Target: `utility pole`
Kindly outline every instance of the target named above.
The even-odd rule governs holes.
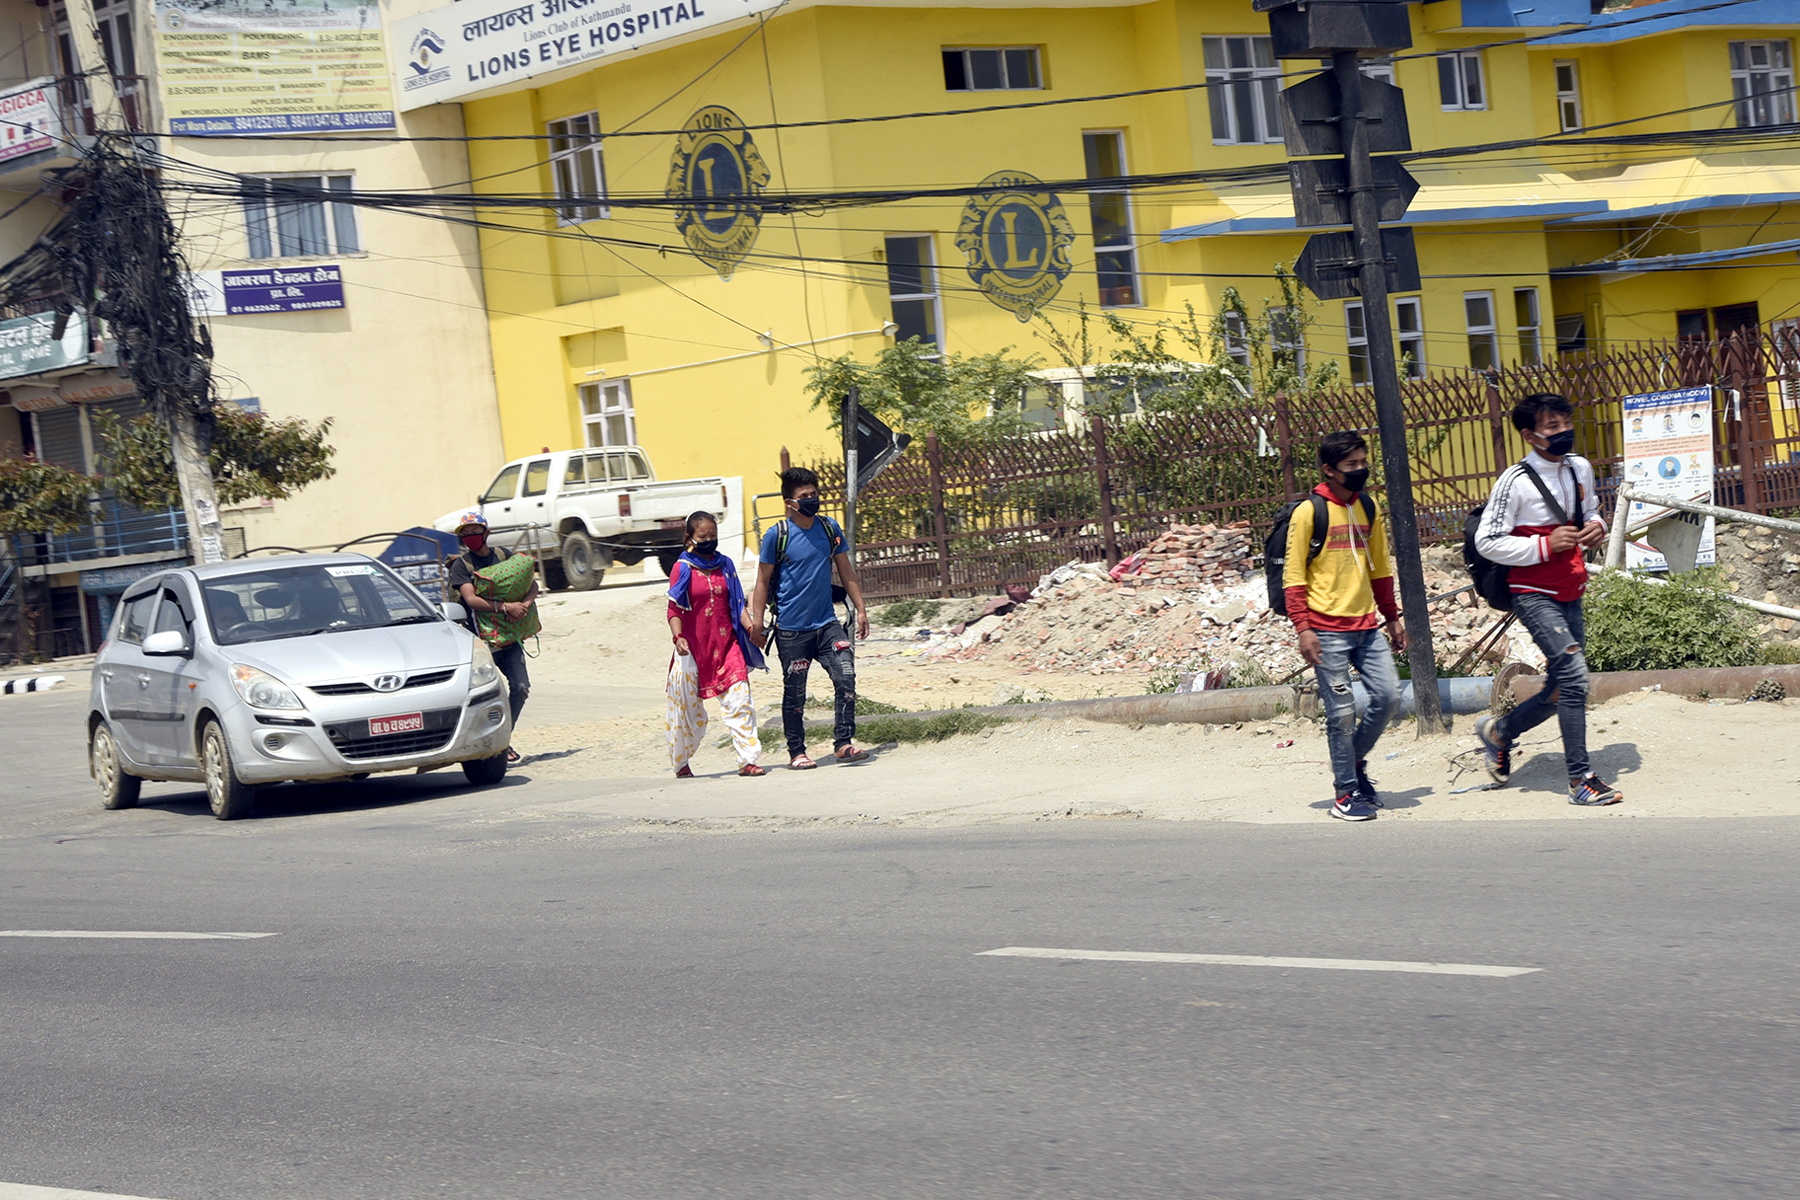
[[[1306,3],[1293,0],[1254,0],[1254,8],[1268,11],[1276,59],[1329,58],[1333,69],[1282,92],[1284,138],[1290,155],[1341,155],[1341,162],[1302,160],[1290,162],[1297,226],[1350,225],[1350,232],[1314,234],[1296,265],[1296,275],[1320,299],[1361,297],[1392,537],[1420,738],[1442,732],[1443,726],[1399,381],[1389,310],[1389,291],[1415,291],[1421,286],[1411,228],[1380,229],[1380,222],[1399,220],[1418,185],[1395,158],[1373,158],[1373,152],[1411,149],[1401,89],[1365,77],[1359,68],[1362,55],[1410,48],[1412,43],[1407,5],[1396,0],[1370,0],[1364,3]]]
[[[91,103],[97,134],[87,155],[90,172],[125,172],[139,211],[106,214],[118,234],[116,251],[86,264],[104,303],[108,321],[126,353],[120,366],[132,375],[149,407],[169,425],[171,454],[187,520],[191,554],[200,563],[225,561],[223,532],[210,465],[210,343],[202,330],[196,335],[174,240],[174,227],[156,183],[137,160],[137,148],[100,40],[92,0],[67,0],[71,39]],[[117,295],[129,292],[135,304],[122,305]],[[80,298],[92,304],[92,294]]]

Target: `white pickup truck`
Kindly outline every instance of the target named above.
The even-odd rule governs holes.
[[[586,590],[598,587],[606,569],[615,564],[634,565],[653,555],[667,574],[684,547],[686,518],[695,511],[706,511],[722,522],[729,502],[725,479],[717,477],[658,482],[642,449],[625,446],[547,452],[506,463],[476,502],[490,525],[490,543],[533,555],[542,564],[548,588]],[[434,523],[438,530],[453,532],[461,511],[446,514]]]

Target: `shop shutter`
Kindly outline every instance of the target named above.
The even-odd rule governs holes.
[[[34,413],[36,451],[40,460],[84,472],[89,468],[84,459],[78,412],[72,407],[62,407]]]

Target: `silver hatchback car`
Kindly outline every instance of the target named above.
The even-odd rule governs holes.
[[[286,556],[182,568],[141,581],[125,592],[93,669],[88,720],[90,768],[106,808],[132,807],[145,780],[204,782],[213,815],[230,820],[251,812],[259,785],[298,780],[325,781],[388,771],[415,771],[459,763],[472,784],[494,784],[504,776],[511,731],[506,684],[487,647],[459,623],[460,605],[434,606],[381,563],[357,554]]]

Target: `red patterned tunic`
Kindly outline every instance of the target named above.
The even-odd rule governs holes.
[[[693,569],[689,594],[690,608],[684,611],[671,600],[667,609],[667,619],[680,621],[681,632],[694,656],[698,671],[698,696],[703,699],[720,697],[734,685],[748,680],[748,669],[732,626],[728,585],[721,572]]]

